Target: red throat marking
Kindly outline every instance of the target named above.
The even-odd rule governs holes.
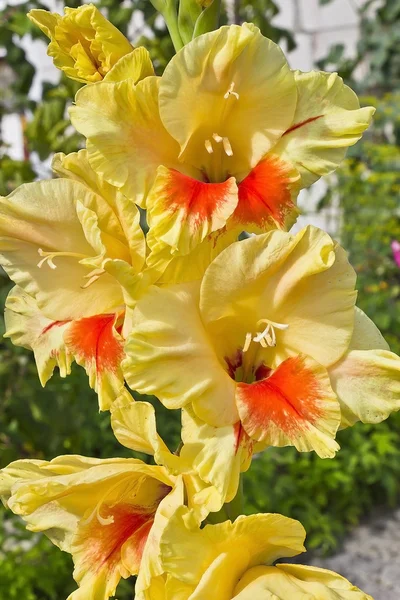
[[[239,184],[239,201],[233,216],[236,221],[243,225],[250,224],[263,229],[269,223],[276,222],[280,227],[284,226],[286,217],[295,207],[291,198],[290,186],[291,182],[288,167],[277,158],[271,156],[263,159]]]
[[[115,313],[85,318],[72,322],[65,335],[66,343],[70,351],[86,363],[94,362],[96,366],[96,372],[100,374],[105,371],[109,371],[116,372],[124,356],[123,344],[121,340],[117,338],[114,329],[116,318]]]
[[[274,425],[290,436],[303,429],[309,423],[314,424],[323,414],[320,404],[321,394],[319,383],[314,373],[304,364],[304,360],[300,355],[286,360],[266,378],[251,384],[241,383],[237,384],[237,395],[239,411],[245,430],[251,436],[257,431],[264,432],[257,438],[261,441],[268,431],[270,423]]]
[[[208,183],[200,181],[185,175],[173,169],[170,169],[164,183],[163,194],[165,194],[165,209],[173,213],[183,209],[188,218],[191,220],[195,227],[200,227],[203,222],[210,220],[213,214],[224,204],[231,194],[233,181],[230,179],[221,183]]]

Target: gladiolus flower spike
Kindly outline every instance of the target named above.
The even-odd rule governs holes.
[[[6,337],[34,352],[40,380],[44,386],[57,366],[62,378],[70,373],[73,360],[85,368],[90,386],[97,391],[100,410],[109,410],[111,426],[118,441],[130,450],[150,455],[152,463],[133,458],[93,458],[69,454],[50,461],[29,459],[15,461],[0,471],[0,496],[5,506],[21,518],[32,531],[45,533],[56,546],[72,555],[77,587],[68,600],[106,600],[115,594],[120,579],[136,575],[135,597],[139,600],[297,600],[373,600],[338,574],[316,567],[274,561],[304,552],[305,531],[299,522],[278,514],[241,515],[241,474],[251,467],[253,455],[270,447],[293,446],[300,452],[315,451],[321,458],[333,458],[339,449],[335,433],[358,422],[378,424],[400,408],[400,358],[392,353],[376,326],[356,305],[356,277],[344,249],[325,232],[311,225],[294,234],[288,232],[298,215],[298,192],[339,167],[348,147],[356,143],[370,124],[374,109],[360,106],[356,95],[336,73],[291,71],[282,50],[250,23],[217,27],[220,0],[151,0],[164,17],[177,53],[158,77],[146,47],[135,48],[92,3],[66,10],[64,15],[33,9],[28,16],[50,39],[48,53],[67,76],[83,84],[70,111],[72,124],[85,137],[86,147],[75,154],[56,154],[52,164],[56,179],[25,184],[0,201],[0,264],[14,283],[5,305]],[[156,409],[145,401],[135,401],[129,390],[155,396],[167,409],[180,410],[182,422],[180,447],[173,453],[157,433]],[[400,267],[400,244],[392,242],[393,259]]]

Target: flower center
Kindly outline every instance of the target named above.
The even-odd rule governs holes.
[[[233,156],[233,152],[231,144],[227,136],[222,136],[217,133],[213,133],[212,136],[213,140],[218,144],[222,143],[223,149],[226,155],[229,157]],[[232,96],[235,100],[239,100],[239,94],[234,91],[235,86],[235,82],[232,81],[227,91],[224,95],[224,99],[229,100]],[[206,139],[204,143],[207,152],[211,155],[214,151],[213,144],[210,139]],[[226,111],[228,104],[225,104],[222,111],[221,118],[221,122],[223,122],[225,117]]]
[[[275,329],[284,330],[290,326],[287,324],[283,324],[274,322],[268,319],[262,319],[257,322],[257,328],[261,325],[267,325],[261,332],[257,331],[255,337],[250,331],[246,335],[243,350],[244,353],[248,351],[252,341],[260,344],[263,348],[272,347],[276,347],[276,336]]]

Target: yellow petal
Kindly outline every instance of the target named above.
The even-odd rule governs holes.
[[[16,483],[22,483],[25,479],[32,480],[45,476],[40,468],[48,463],[43,460],[28,459],[30,460],[23,460],[15,461],[0,471],[0,498],[6,508],[8,507],[8,501],[11,497],[13,488]]]
[[[98,394],[100,410],[108,410],[117,397],[124,382],[121,366],[121,362],[125,356],[124,349],[124,341],[117,329],[118,314],[109,314],[99,315],[72,321],[64,333],[64,339],[66,347],[73,356],[78,364],[84,367],[89,379],[89,384]]]
[[[133,327],[127,341],[126,350],[128,357],[123,364],[125,378],[131,388],[145,394],[155,394],[167,408],[179,408],[193,401],[199,407],[205,402],[215,404],[215,398],[223,399],[216,409],[220,418],[231,424],[238,420],[237,412],[234,404],[234,383],[221,366],[211,346],[201,321],[198,306],[198,283],[192,283],[160,288],[153,287],[137,304],[133,314]]]
[[[240,473],[246,471],[249,467],[251,462],[253,443],[248,437],[239,423],[229,426],[217,428],[210,426],[198,419],[191,408],[187,408],[182,411],[182,439],[184,443],[181,453],[183,460],[188,453],[192,458],[192,465],[202,480],[215,486],[221,495],[224,502],[230,502],[236,495],[238,489]]]
[[[279,564],[275,567],[259,566],[248,570],[235,589],[233,600],[252,600],[256,598],[268,600],[317,600],[373,600],[372,598],[354,586],[344,578],[333,572],[318,568],[291,564]]]
[[[371,107],[360,108],[357,96],[343,81],[336,73],[316,72],[303,73],[295,70],[294,74],[298,92],[298,100],[294,117],[292,123],[274,149],[274,153],[280,155],[283,160],[293,165],[299,172],[301,176],[301,187],[308,187],[322,176],[334,171],[343,159],[349,146],[354,145],[360,138],[371,122],[375,109]]]
[[[104,179],[93,170],[88,159],[88,155],[87,150],[83,149],[77,152],[71,153],[67,155],[61,152],[55,154],[53,158],[51,166],[53,171],[60,177],[76,180],[85,185],[95,193],[101,196],[113,208],[118,189],[104,181]]]
[[[51,38],[54,34],[56,25],[58,24],[62,17],[62,16],[56,13],[52,13],[46,10],[38,9],[33,9],[27,15],[29,19],[43,31],[47,37]]]
[[[171,247],[159,240],[153,242],[151,251],[146,260],[149,272],[153,274],[152,284],[156,282],[158,285],[165,284],[184,283],[198,280],[202,278],[206,269],[215,257],[225,248],[235,241],[236,241],[240,231],[232,229],[226,232],[221,230],[208,236],[190,252],[186,255],[182,256],[171,254]]]
[[[37,301],[38,308],[51,320],[66,320],[113,311],[122,304],[122,294],[119,284],[106,273],[89,286],[85,286],[92,275],[93,267],[89,264],[97,261],[97,249],[92,247],[88,242],[77,212],[77,200],[90,211],[95,207],[98,226],[113,227],[110,216],[110,224],[106,225],[110,212],[105,204],[101,205],[102,199],[77,182],[64,179],[22,185],[8,197],[0,199],[0,259],[2,265],[12,280]],[[91,238],[105,242],[110,248],[123,247],[113,236],[94,230]],[[90,227],[96,226],[90,220]]]
[[[194,469],[194,455],[196,451],[196,444],[184,445],[178,455],[172,454],[158,434],[156,428],[155,410],[151,404],[144,402],[135,402],[127,390],[123,389],[120,396],[113,404],[111,411],[111,423],[114,433],[121,444],[136,451],[143,452],[153,455],[157,464],[165,466],[171,473],[182,474],[188,506],[192,508],[199,522],[205,519],[211,511],[218,512],[224,503],[224,498],[209,482],[198,475]]]
[[[185,500],[185,493],[182,476],[178,476],[174,481],[174,487],[170,492],[160,503],[156,512],[153,526],[145,546],[138,576],[135,586],[135,595],[147,598],[145,592],[151,585],[155,578],[163,574],[164,570],[161,558],[160,545],[163,534],[171,519],[178,507],[182,506]]]
[[[129,249],[130,255],[126,256],[125,252],[120,246],[119,251],[120,259],[124,256],[131,265],[136,273],[140,271],[144,264],[146,252],[146,244],[144,235],[140,225],[140,214],[134,203],[119,192],[117,188],[108,183],[92,169],[88,159],[88,154],[86,150],[80,150],[79,152],[66,155],[58,152],[54,157],[52,163],[52,169],[60,176],[78,181],[86,186],[106,202],[110,210],[104,209],[104,202],[94,207],[96,212],[100,214],[105,213],[101,223],[102,228],[118,240]]]
[[[175,486],[175,482],[162,467],[147,465],[135,459],[92,459],[76,456],[58,458],[48,463],[44,461],[35,463],[20,461],[13,463],[2,472],[6,480],[5,489],[11,484],[7,506],[22,517],[31,531],[43,531],[56,544],[73,555],[75,565],[74,576],[81,588],[71,596],[75,599],[89,597],[105,599],[114,594],[119,579],[137,573],[142,561],[149,561],[143,557],[148,544],[154,553],[154,540],[159,538],[170,511],[174,510],[183,500],[182,487]],[[173,488],[172,495],[176,500],[167,500]],[[32,479],[28,478],[32,470]]]
[[[135,49],[121,58],[111,69],[105,76],[103,80],[110,82],[117,82],[129,79],[135,84],[137,83],[146,77],[154,75],[154,70],[148,50],[142,46]]]
[[[76,96],[75,105],[69,109],[72,122],[75,128],[87,138],[87,148],[91,165],[105,180],[119,188],[128,197],[144,207],[146,196],[153,184],[157,167],[161,164],[170,168],[177,167],[178,145],[168,133],[161,122],[158,107],[158,93],[159,79],[155,77],[147,77],[135,86],[128,80],[117,83],[102,82],[82,88]]]
[[[154,456],[156,463],[171,468],[179,469],[179,456],[176,456],[171,453],[157,432],[156,425],[155,411],[153,406],[149,403],[145,402],[135,402],[132,397],[126,389],[122,389],[120,397],[113,403],[111,410],[111,424],[114,434],[120,443],[126,447],[139,452],[143,452]]]
[[[350,426],[359,421],[366,423],[379,423],[387,418],[391,413],[400,410],[400,358],[395,354],[389,351],[387,344],[374,324],[361,310],[357,309],[353,337],[349,350],[340,361],[329,369],[329,374],[332,386],[340,402],[342,417],[342,427]]]
[[[115,328],[115,323],[118,315],[112,314],[98,315],[84,319],[57,321],[47,319],[39,309],[35,300],[16,285],[8,296],[5,313],[6,331],[5,337],[9,337],[15,345],[33,350],[40,380],[43,387],[53,374],[55,366],[59,367],[61,377],[65,377],[71,373],[71,363],[75,359],[77,363],[84,367],[89,377],[89,385],[98,392],[100,410],[107,410],[118,395],[124,381],[120,364],[124,355],[122,338]]]
[[[262,159],[238,185],[239,200],[231,221],[237,226],[248,232],[260,233],[272,229],[279,229],[288,230],[294,223],[298,214],[298,210],[294,204],[294,200],[298,192],[298,183],[300,176],[298,172],[271,152]]]
[[[170,62],[166,68],[160,85],[160,112],[162,120],[169,132],[181,145],[181,159],[197,167],[203,167],[211,181],[225,181],[228,173],[235,176],[246,175],[281,136],[292,121],[297,97],[296,87],[284,55],[278,46],[263,36],[257,28],[250,24],[227,26],[198,37],[188,44]],[[227,138],[229,146],[224,142],[218,138]]]
[[[305,533],[300,523],[277,514],[260,514],[247,517],[240,515],[233,524],[229,521],[215,525],[207,525],[199,530],[184,507],[176,511],[165,530],[160,543],[162,564],[167,572],[186,584],[196,586],[196,591],[192,597],[198,599],[207,597],[230,598],[229,594],[249,567],[262,563],[270,563],[283,556],[294,556],[305,550],[303,544]]]
[[[340,410],[338,401],[332,390],[326,369],[308,357],[301,355],[287,359],[266,377],[252,383],[238,383],[236,395],[238,411],[245,432],[254,440],[272,446],[281,446],[294,445],[300,452],[315,450],[321,458],[332,457],[339,448],[335,440],[336,432],[340,423]]]
[[[186,255],[192,251],[212,233],[223,228],[235,209],[238,201],[238,189],[233,177],[222,183],[206,183],[184,175],[175,170],[169,170],[162,166],[158,170],[156,179],[147,200],[148,214],[148,221],[150,228],[147,240],[150,250],[160,241],[168,245],[171,249],[171,254]]]
[[[107,20],[93,4],[87,4],[76,9],[66,8],[64,16],[39,9],[31,10],[28,14],[29,19],[40,28],[51,40],[48,49],[48,53],[53,59],[55,66],[62,70],[69,78],[85,83],[92,83],[96,81],[100,81],[121,58],[132,51],[132,46],[122,33]]]
[[[288,233],[275,231],[238,242],[223,251],[208,268],[202,282],[200,296],[200,308],[203,321],[211,337],[219,357],[233,361],[238,351],[242,352],[248,335],[251,343],[243,359],[249,366],[264,363],[269,367],[276,366],[290,356],[306,354],[325,366],[334,363],[344,354],[350,341],[353,329],[355,294],[355,274],[348,262],[345,252],[325,233],[310,225],[294,236]],[[276,324],[276,344],[265,349],[252,339],[264,329],[268,320]]]
[[[23,347],[33,350],[41,384],[44,386],[51,377],[56,366],[59,368],[61,378],[70,374],[73,357],[65,346],[64,333],[69,326],[69,322],[59,323],[47,319],[39,310],[34,300],[16,285],[10,292],[7,298],[5,308],[5,318],[6,332],[3,337],[9,337],[14,345]]]

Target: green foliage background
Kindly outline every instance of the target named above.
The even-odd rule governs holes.
[[[373,130],[352,151],[343,167],[331,181],[328,193],[321,201],[321,208],[328,205],[339,195],[342,212],[339,237],[358,273],[359,305],[376,322],[395,351],[400,353],[400,272],[391,255],[390,242],[400,238],[400,101],[399,62],[400,0],[386,0],[373,19],[361,8],[362,31],[357,58],[348,61],[339,45],[320,64],[320,68],[337,69],[350,82],[357,66],[368,56],[370,68],[362,83],[351,82],[365,96],[363,103],[376,105],[378,109]],[[342,448],[334,460],[321,460],[313,453],[299,454],[293,448],[271,449],[256,458],[245,478],[246,512],[276,511],[301,520],[308,532],[308,548],[321,552],[333,551],[347,529],[379,505],[397,506],[400,496],[400,413],[378,426],[359,425],[339,433],[338,440]],[[110,429],[108,414],[99,414],[95,394],[89,389],[84,371],[77,366],[65,381],[55,375],[44,390],[40,387],[32,355],[2,339],[0,346],[0,468],[16,458],[50,458],[66,452],[101,457],[132,455],[117,443]],[[27,10],[41,6],[40,2],[28,1],[16,7],[7,6],[0,14],[0,45],[7,53],[0,60],[0,76],[6,75],[11,85],[0,92],[0,121],[4,114],[17,112],[25,124],[25,161],[13,161],[0,138],[0,194],[6,195],[22,182],[34,179],[36,174],[30,158],[33,151],[44,161],[54,151],[72,152],[79,147],[83,140],[69,128],[65,110],[80,85],[61,76],[58,85],[44,85],[42,100],[37,104],[27,98],[36,71],[17,42],[23,35],[30,34],[34,38],[41,35],[25,17]],[[5,511],[0,511],[0,600],[61,600],[74,589],[71,558],[52,546],[44,536],[28,533],[17,519]],[[149,49],[158,69],[162,70],[172,53],[172,45],[164,30],[155,28],[155,13],[148,0],[134,0],[123,5],[117,0],[103,0],[94,3],[107,11],[111,21],[124,31],[134,10],[142,10],[155,37],[141,40]],[[290,48],[295,44],[291,32],[271,27],[270,20],[279,10],[271,0],[235,1],[234,21],[252,20],[274,41],[285,39]],[[177,414],[166,411],[153,399],[158,412],[159,431],[173,449],[178,444],[179,423]],[[117,596],[121,600],[132,598],[131,582],[121,582]],[[2,306],[11,283],[0,273],[0,302]],[[78,7],[82,2],[70,0],[67,6]],[[0,335],[5,329],[0,318]]]

